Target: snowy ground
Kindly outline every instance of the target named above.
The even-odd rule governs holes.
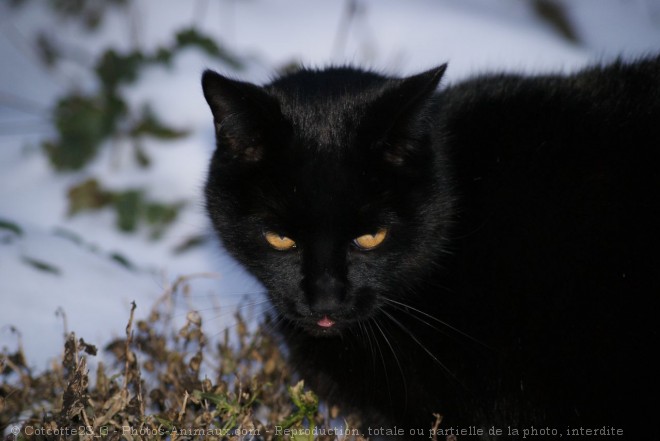
[[[13,351],[18,343],[9,326],[18,327],[30,362],[37,368],[45,368],[47,360],[60,352],[63,324],[55,312],[59,307],[67,313],[69,329],[100,345],[122,332],[132,299],[138,303],[138,315],[143,315],[169,282],[181,274],[216,273],[218,278],[197,278],[192,284],[192,303],[201,310],[219,304],[231,309],[244,293],[258,293],[262,289],[213,243],[178,256],[171,250],[186,238],[208,230],[199,195],[213,144],[211,120],[198,83],[203,68],[223,68],[193,51],[179,58],[173,70],[153,69],[131,90],[131,101],[151,100],[164,120],[193,130],[190,137],[162,146],[153,141],[145,147],[157,153],[154,166],[146,173],[127,162],[118,164],[102,154],[86,172],[55,174],[38,148],[39,140],[52,132],[45,113],[55,98],[76,86],[86,88],[94,86],[74,65],[57,78],[41,68],[27,47],[25,37],[37,29],[48,29],[91,54],[109,42],[126,48],[134,34],[145,48],[168,42],[174,30],[194,24],[217,37],[236,52],[251,59],[247,70],[239,74],[244,79],[264,83],[277,67],[296,60],[313,67],[346,62],[402,75],[450,61],[445,84],[472,74],[495,70],[535,72],[571,71],[590,62],[611,60],[620,54],[627,58],[660,51],[660,4],[649,0],[564,0],[581,42],[578,47],[561,38],[551,27],[535,18],[529,3],[511,0],[370,0],[357,3],[362,6],[349,24],[345,20],[345,1],[269,0],[194,2],[148,0],[136,2],[137,32],[133,34],[124,16],[111,16],[98,37],[83,36],[79,30],[55,20],[34,3],[20,14],[10,13],[3,4],[0,10],[0,219],[20,225],[22,234],[0,229],[0,345]],[[114,229],[111,212],[66,217],[66,188],[93,172],[108,186],[119,189],[138,184],[160,199],[191,201],[178,222],[160,242],[148,241],[146,233],[122,234]],[[211,334],[232,322],[230,316],[213,312],[207,329]],[[108,257],[116,252],[134,262],[139,269],[131,272]],[[49,263],[51,271],[38,271],[29,261]],[[83,242],[83,246],[71,239],[71,232]]]

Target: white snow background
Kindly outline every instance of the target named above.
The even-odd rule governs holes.
[[[137,316],[145,316],[165,287],[180,275],[215,273],[219,276],[192,281],[192,306],[204,310],[219,304],[222,311],[232,311],[244,293],[258,302],[262,288],[212,242],[182,255],[174,255],[171,250],[190,236],[209,231],[201,199],[206,167],[214,146],[211,115],[202,96],[199,78],[204,68],[212,68],[262,84],[272,76],[276,68],[295,60],[312,67],[348,63],[394,74],[409,74],[449,61],[444,85],[477,73],[492,71],[545,72],[569,72],[590,63],[611,60],[620,55],[627,59],[660,52],[660,2],[648,0],[556,0],[564,6],[581,42],[572,45],[533,13],[531,3],[519,0],[362,0],[352,22],[344,20],[347,2],[310,0],[230,0],[214,1],[138,0],[133,2],[132,25],[124,14],[110,13],[98,34],[90,35],[49,15],[41,2],[32,2],[19,13],[11,12],[4,0],[0,5],[0,218],[21,226],[22,236],[0,229],[0,347],[14,352],[19,342],[11,327],[19,328],[29,363],[38,370],[47,367],[47,361],[61,352],[64,326],[55,312],[59,307],[67,314],[69,330],[100,346],[123,333],[132,300],[138,304]],[[144,49],[168,43],[175,31],[192,24],[215,37],[234,52],[250,59],[247,70],[235,73],[192,50],[177,58],[173,69],[152,68],[128,89],[130,102],[152,101],[160,117],[172,126],[192,129],[189,137],[160,146],[161,141],[145,142],[155,164],[145,170],[102,153],[85,172],[55,173],[38,146],[41,139],[54,132],[46,115],[56,99],[76,87],[93,89],[92,79],[75,66],[66,66],[64,75],[54,76],[41,67],[26,39],[37,29],[47,29],[62,40],[94,56],[110,43],[127,49],[136,39]],[[161,241],[150,241],[145,231],[130,235],[116,231],[110,211],[67,217],[66,189],[92,173],[108,188],[144,187],[151,197],[166,201],[189,200],[183,213]],[[204,330],[209,334],[218,333],[233,321],[230,313],[209,311]],[[46,262],[59,269],[59,275],[40,271],[25,263],[26,258]],[[129,271],[107,256],[117,252],[137,265],[138,271]],[[83,246],[66,237],[72,233],[83,240]]]

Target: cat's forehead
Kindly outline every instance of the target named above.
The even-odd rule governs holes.
[[[360,72],[347,68],[340,68],[321,71],[312,71],[304,70],[275,81],[265,88],[278,101],[282,115],[289,123],[295,136],[310,148],[333,146],[338,147],[350,142],[373,101],[379,96],[388,79],[369,72]]]
[[[288,162],[291,173],[289,183],[292,188],[292,196],[306,206],[322,205],[327,201],[333,201],[333,205],[341,204],[351,206],[353,201],[366,197],[371,187],[370,183],[373,172],[367,163],[358,163],[350,152],[314,151],[308,150],[304,155],[293,152]]]
[[[346,155],[336,155],[329,152],[309,153],[287,156],[276,164],[264,164],[273,178],[263,181],[261,190],[267,203],[269,214],[289,225],[295,225],[306,228],[322,227],[329,224],[334,225],[349,224],[376,214],[375,204],[382,192],[375,174],[368,164],[356,164]]]

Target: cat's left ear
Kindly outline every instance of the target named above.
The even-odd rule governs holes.
[[[440,81],[446,70],[447,65],[446,63],[418,74],[401,79],[385,94],[386,99],[393,101],[389,104],[394,105],[394,102],[398,102],[398,107],[401,112],[410,111],[423,104],[436,90]]]
[[[428,107],[448,64],[444,64],[416,75],[392,81],[383,92],[380,98],[376,100],[370,119],[367,120],[368,130],[383,136],[379,144],[384,151],[382,152],[386,161],[395,165],[403,165],[409,158],[414,157],[419,149],[414,140],[420,132],[420,127],[427,119],[425,113]]]
[[[275,99],[269,95],[260,87],[250,83],[231,79],[207,69],[202,76],[202,85],[205,98],[213,113],[217,140],[217,147],[225,157],[246,162],[257,162],[263,157],[265,140],[273,129],[280,114],[279,105]]]

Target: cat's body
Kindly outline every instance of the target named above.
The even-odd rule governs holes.
[[[206,73],[204,91],[215,116],[218,142],[206,189],[209,214],[227,249],[263,282],[279,315],[279,327],[289,347],[292,364],[322,398],[362,412],[366,426],[421,430],[427,438],[436,412],[444,415],[441,427],[482,428],[484,440],[497,428],[505,439],[512,429],[549,428],[565,435],[570,428],[611,428],[651,439],[658,434],[652,425],[658,408],[657,311],[660,282],[660,57],[628,65],[621,63],[564,77],[485,76],[433,93],[444,67],[402,81],[348,68],[298,72],[260,88]]]

